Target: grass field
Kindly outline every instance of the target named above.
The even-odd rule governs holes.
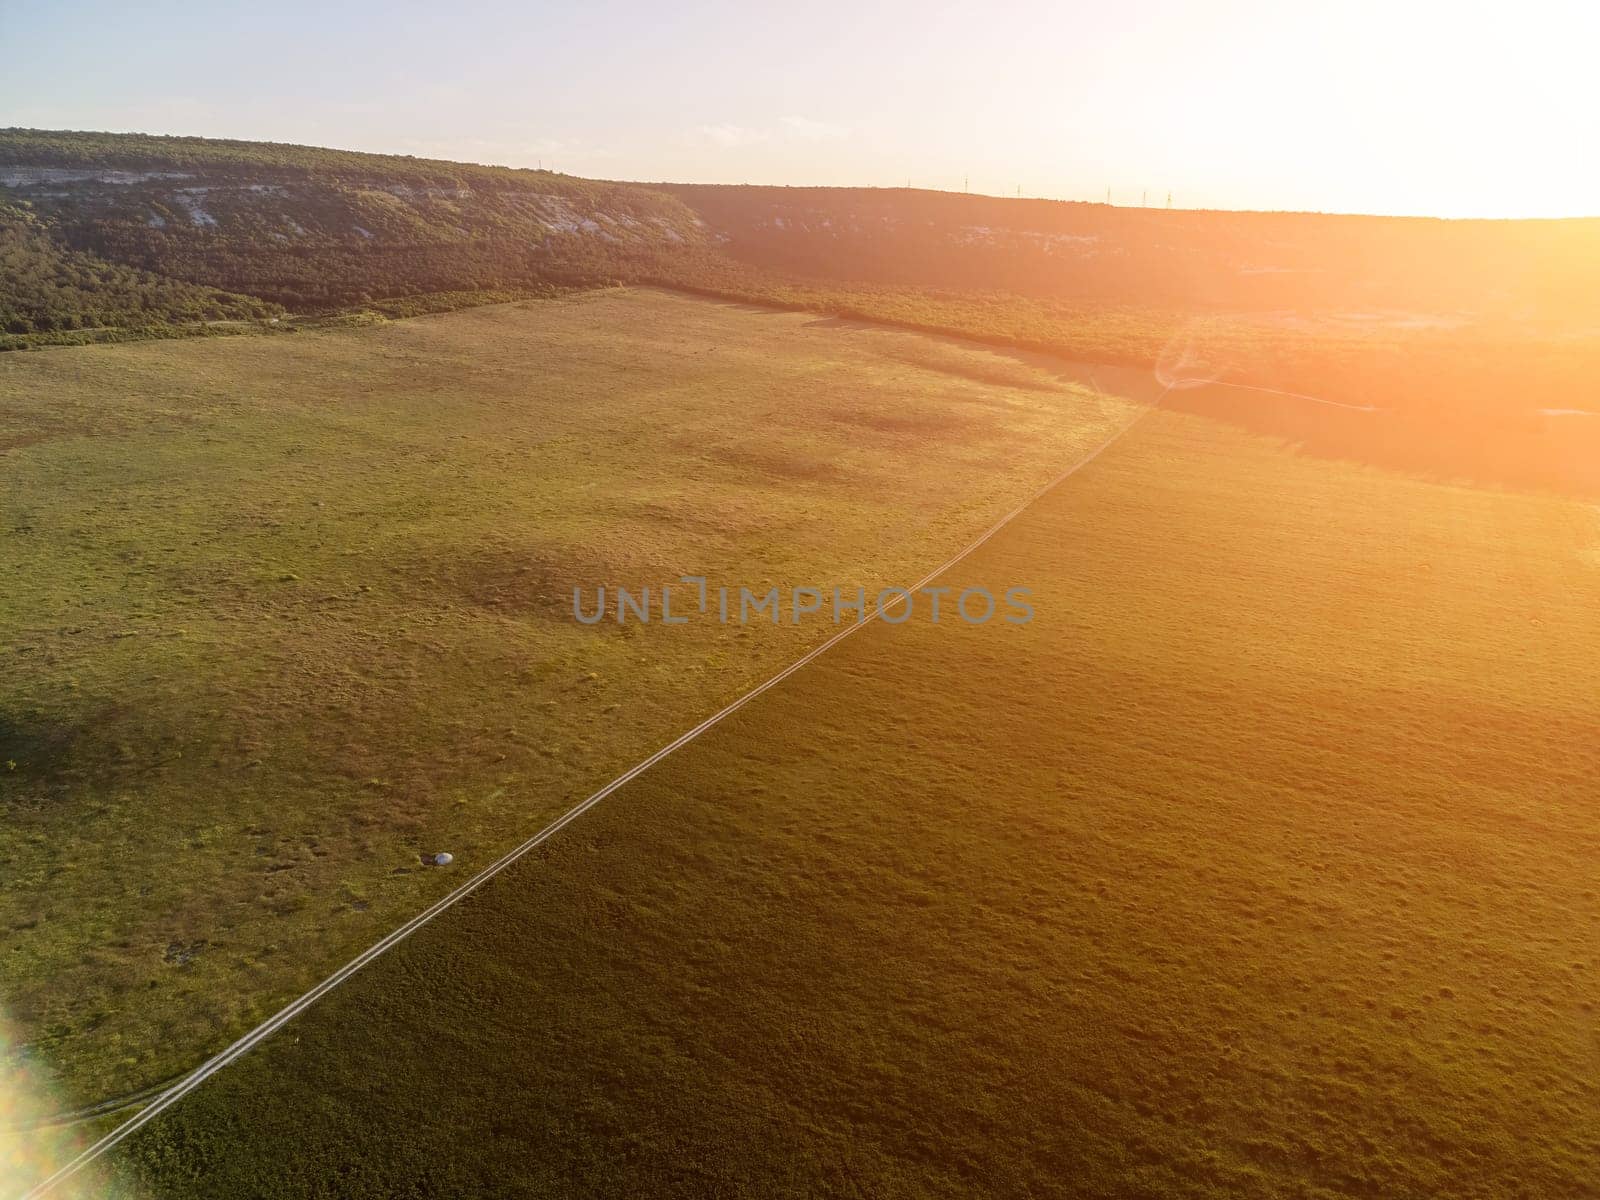
[[[642,291],[610,291],[367,327],[288,335],[61,350],[0,359],[0,1028],[3,1125],[143,1087],[189,1068],[549,818],[830,632],[832,625],[579,625],[572,617],[573,586],[653,586],[696,572],[733,587],[909,584],[1121,422],[1130,408],[1017,358],[927,338]],[[449,870],[424,869],[422,853],[454,852]]]
[[[116,1158],[112,1195],[265,1197],[903,1195],[1543,1197],[1595,1195],[1600,1154],[1600,881],[1600,706],[1591,665],[1600,640],[1600,516],[1591,505],[1429,484],[1307,457],[1191,415],[1157,414],[952,573],[949,583],[1032,586],[1039,617],[1029,625],[873,625],[634,784],[152,1125]]]
[[[1062,299],[794,279],[748,270],[679,278],[683,286],[733,298],[887,324],[1069,359],[1220,382],[1222,386],[1174,391],[1170,403],[1273,437],[1283,437],[1309,453],[1391,469],[1431,480],[1593,498],[1600,497],[1600,425],[1589,399],[1597,370],[1596,343],[1585,331],[1487,321],[1440,328],[1415,327],[1374,314],[1282,310],[1207,311],[1094,305]],[[1262,387],[1312,395],[1335,405],[1274,401]]]

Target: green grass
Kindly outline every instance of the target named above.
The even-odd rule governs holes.
[[[1593,655],[1600,642],[1600,519],[1590,506],[1435,485],[1284,453],[1274,444],[1188,416],[1158,414],[952,573],[949,583],[1033,586],[1038,618],[1028,626],[874,625],[666,762],[162,1117],[116,1158],[114,1195],[270,1197],[745,1195],[1575,1196],[1594,1192],[1600,1149],[1595,996],[1600,928]]]
[[[648,292],[610,291],[282,338],[239,338],[58,350],[0,358],[0,992],[0,1067],[13,1079],[55,1078],[21,1113],[95,1102],[186,1070],[571,803],[815,643],[831,626],[579,626],[570,615],[573,586],[655,586],[693,572],[730,585],[867,585],[914,580],[1118,423],[1128,408],[1015,357],[892,331],[836,328],[807,318]],[[441,848],[457,855],[450,871],[423,870],[418,855]]]

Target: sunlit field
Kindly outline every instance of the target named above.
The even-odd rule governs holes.
[[[33,1118],[110,1101],[186,1071],[573,802],[832,632],[832,624],[580,625],[573,617],[573,587],[653,587],[692,573],[735,587],[908,585],[1126,420],[1134,407],[1015,357],[928,338],[649,292],[615,290],[360,328],[295,334],[56,350],[0,357],[0,746],[0,1003],[12,1040],[1,1068]],[[455,855],[449,869],[423,865],[438,850]]]
[[[942,581],[1032,586],[1037,617],[1030,625],[873,624],[630,786],[141,1133],[113,1167],[127,1196],[655,1195],[1576,1196],[1595,1193],[1600,1146],[1596,972],[1600,970],[1600,710],[1591,667],[1600,642],[1600,516],[1590,504],[1431,483],[1319,459],[1193,416],[1156,412]],[[654,631],[637,644],[672,655],[673,640]]]
[[[0,1200],[1600,1200],[1600,159],[1593,154],[1600,10],[1571,3],[1077,4],[595,5],[274,3],[152,19],[147,5],[1,0],[0,321]]]

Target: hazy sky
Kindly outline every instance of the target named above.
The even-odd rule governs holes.
[[[581,0],[556,5],[489,2],[68,3],[0,0],[0,125],[161,132],[276,140],[561,169],[579,175],[634,179],[920,186],[1054,197],[1115,200],[1201,206],[1484,215],[1600,214],[1600,5],[1549,0],[1499,4],[1421,0],[1242,0],[963,4],[818,0],[772,6],[704,0],[657,3]]]

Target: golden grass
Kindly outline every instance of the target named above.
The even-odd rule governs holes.
[[[1428,484],[1287,454],[1270,443],[1193,417],[1159,414],[951,574],[951,584],[1031,584],[1039,617],[1027,626],[873,625],[631,786],[485,892],[417,936],[140,1136],[117,1170],[128,1195],[555,1196],[609,1195],[1576,1196],[1594,1191],[1600,1106],[1596,1080],[1600,721],[1592,665],[1600,640],[1600,525],[1592,506]]]

